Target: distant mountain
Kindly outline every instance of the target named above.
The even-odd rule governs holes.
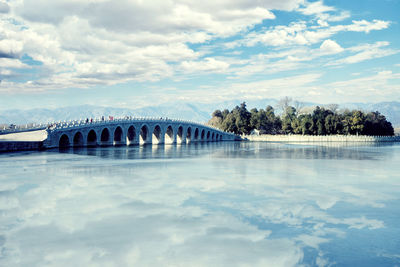
[[[160,117],[174,118],[199,122],[205,122],[209,120],[212,112],[218,109],[231,109],[238,105],[244,101],[238,100],[210,103],[205,104],[201,103],[186,103],[178,102],[135,109],[107,107],[88,105],[75,106],[52,109],[9,110],[0,111],[0,124],[10,124],[43,123],[76,119],[94,118],[104,116],[106,117],[111,116]],[[360,109],[366,111],[378,111],[387,117],[394,127],[400,127],[400,102],[394,102],[366,103],[351,103],[341,104],[339,108]],[[254,107],[259,108],[264,108],[269,105],[276,107],[277,99],[260,99],[258,100],[245,101],[249,110]],[[315,106],[318,104],[312,103],[305,103],[304,106]]]
[[[41,109],[19,110],[8,110],[0,111],[0,124],[12,124],[43,123],[68,120],[92,118],[99,118],[102,116],[108,117],[109,116],[120,117],[124,116],[145,117],[163,117],[176,118],[201,122],[205,122],[209,119],[210,115],[209,111],[199,110],[196,106],[189,104],[181,104],[177,105],[169,105],[148,107],[137,109],[131,109],[86,105],[66,107],[54,109]]]

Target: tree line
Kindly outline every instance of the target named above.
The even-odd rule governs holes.
[[[394,135],[394,130],[391,123],[381,114],[378,111],[366,113],[360,110],[345,110],[341,112],[337,112],[337,105],[333,105],[329,108],[321,107],[317,106],[311,113],[300,113],[295,107],[288,105],[284,105],[283,112],[281,116],[275,114],[275,110],[272,106],[268,106],[264,109],[259,109],[253,108],[248,112],[245,101],[230,111],[227,109],[214,111],[211,118],[208,123],[213,126],[225,131],[232,132],[236,134],[249,134],[255,129],[260,131],[260,134],[291,134],[314,135],[363,135],[390,136]]]

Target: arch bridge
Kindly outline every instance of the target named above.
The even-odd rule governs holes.
[[[197,123],[189,121],[166,119],[161,118],[157,119],[153,118],[137,118],[128,117],[110,120],[103,120],[97,119],[93,121],[84,120],[56,123],[47,128],[48,136],[44,143],[45,148],[68,147],[114,146],[123,145],[160,144],[178,144],[194,142],[207,142],[228,141],[241,140],[240,137],[232,133],[228,133],[207,125]]]

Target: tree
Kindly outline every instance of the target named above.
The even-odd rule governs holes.
[[[231,112],[227,109],[225,109],[222,111],[223,121],[226,117],[226,116]]]
[[[301,115],[299,119],[300,120],[301,134],[305,135],[309,135],[313,134],[314,122],[311,115],[309,114],[305,114],[307,115]]]
[[[363,132],[362,134],[369,135],[394,135],[394,130],[390,122],[387,121],[385,117],[377,111],[375,112],[371,112],[366,115],[365,120]]]
[[[252,130],[250,124],[251,113],[247,110],[245,101],[240,104],[240,107],[236,106],[234,110],[233,111],[234,116],[235,114],[236,120],[236,124],[238,131],[239,134],[249,134],[251,131]]]
[[[220,110],[216,110],[212,113],[212,117],[218,117],[222,119],[223,117],[223,115],[221,111]]]
[[[208,121],[208,125],[210,125],[214,127],[221,128],[221,125],[223,121],[221,117],[215,116],[214,116]]]
[[[334,104],[329,105],[328,108],[315,107],[311,114],[298,114],[296,107],[287,105],[292,101],[287,97],[280,101],[282,106],[286,106],[282,116],[276,116],[272,106],[267,106],[265,110],[254,108],[248,112],[245,101],[231,111],[227,109],[214,111],[211,118],[208,123],[223,130],[240,134],[249,134],[253,129],[257,129],[263,134],[275,134],[282,133],[286,134],[321,135],[344,134],[347,135],[351,134],[374,135],[394,135],[394,130],[392,124],[386,120],[385,116],[376,111],[365,114],[360,110],[345,110],[340,113],[337,112],[338,105]],[[297,101],[297,108],[299,106]]]
[[[292,123],[296,118],[296,111],[294,107],[288,106],[285,111],[285,114],[282,120],[282,131],[287,134],[293,133]]]
[[[364,123],[365,117],[362,111],[356,110],[352,112],[351,123],[350,130],[351,128],[351,133],[354,134],[358,135],[363,131],[364,127]]]
[[[290,105],[292,101],[292,98],[285,96],[285,97],[280,99],[277,104],[277,108],[281,110],[282,110],[282,115],[284,116],[287,109]]]
[[[256,108],[252,108],[254,109],[250,110],[251,115],[250,120],[250,127],[253,129],[260,129],[261,124],[260,126],[261,121],[259,112]]]
[[[334,134],[338,134],[342,132],[343,126],[341,123],[341,120],[339,115],[335,114],[329,114],[325,119],[325,124],[326,134],[330,135]]]
[[[223,130],[228,132],[232,132],[236,134],[238,134],[238,130],[236,124],[236,119],[233,113],[229,113],[228,116],[227,114],[221,125],[222,129]]]
[[[304,102],[296,101],[295,102],[294,100],[293,105],[297,112],[297,115],[300,114],[305,105]]]
[[[336,114],[338,110],[339,106],[340,105],[336,104],[332,103],[333,104],[329,104],[325,107],[328,107],[326,108],[330,110],[335,114]]]

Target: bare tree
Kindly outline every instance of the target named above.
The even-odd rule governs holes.
[[[295,110],[296,108],[296,113],[299,114],[301,113],[303,108],[305,107],[305,103],[303,102],[298,101],[294,101],[293,103]]]
[[[330,104],[326,105],[326,108],[330,110],[334,113],[336,113],[338,111],[339,105],[337,104],[331,103],[333,104]]]
[[[287,96],[284,96],[286,97],[280,99],[277,104],[277,109],[282,111],[282,114],[284,114],[287,108],[288,107],[289,107],[292,101],[292,98]]]

